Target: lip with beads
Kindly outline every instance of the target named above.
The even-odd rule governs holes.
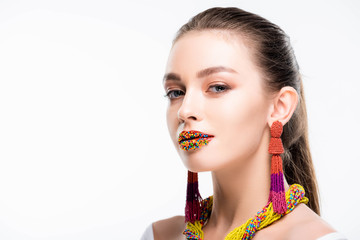
[[[206,145],[211,141],[214,136],[198,131],[182,131],[179,135],[178,141],[181,149],[188,151],[189,150],[194,150],[201,147]]]

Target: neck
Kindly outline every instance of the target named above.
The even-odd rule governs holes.
[[[227,233],[246,222],[248,219],[252,218],[267,204],[270,190],[271,155],[268,152],[268,139],[264,138],[263,142],[255,153],[251,156],[247,158],[246,163],[244,163],[240,166],[233,166],[212,172],[212,177],[214,193],[213,204],[211,216],[206,226],[210,228],[216,227],[217,230]],[[286,191],[290,188],[284,178],[285,190]]]

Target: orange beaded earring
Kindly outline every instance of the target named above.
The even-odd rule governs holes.
[[[281,214],[285,213],[286,209],[286,203],[284,183],[283,177],[283,173],[282,160],[280,154],[284,152],[284,150],[281,138],[280,139],[283,129],[283,124],[279,121],[275,121],[272,125],[270,130],[271,134],[271,137],[268,150],[271,155],[272,153],[271,166],[271,185],[269,197],[269,202],[272,202],[273,206],[274,212]]]
[[[196,221],[200,220],[201,210],[201,203],[202,199],[198,188],[198,173],[193,173],[195,172],[188,171],[188,175],[187,192],[186,198],[185,217],[185,222],[189,222],[193,223]]]

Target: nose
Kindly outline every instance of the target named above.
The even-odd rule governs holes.
[[[201,113],[200,109],[201,107],[200,103],[201,103],[199,95],[192,92],[187,91],[183,98],[182,103],[178,111],[178,118],[180,122],[184,122],[193,120],[197,121],[201,120]]]

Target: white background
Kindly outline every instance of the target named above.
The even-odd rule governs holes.
[[[303,75],[309,121],[310,144],[321,193],[322,218],[351,239],[360,239],[359,209],[360,113],[359,101],[360,5],[356,0],[328,1],[204,1],[81,1],[77,0],[49,1],[10,1],[0,1],[0,239],[139,239],[143,231],[152,221],[183,214],[185,202],[186,171],[170,140],[166,124],[165,113],[167,104],[161,82],[172,40],[179,27],[197,13],[213,6],[235,6],[258,14],[281,26],[290,36]],[[209,173],[200,173],[200,190],[203,198],[213,193]]]

